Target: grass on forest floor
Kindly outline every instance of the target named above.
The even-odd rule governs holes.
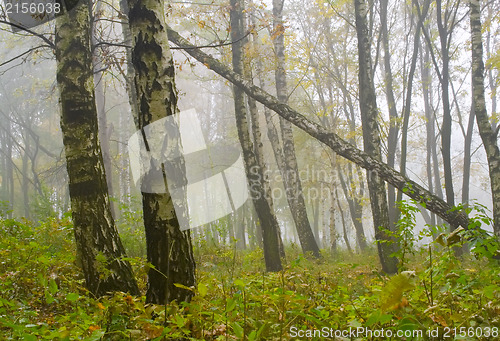
[[[232,246],[197,248],[197,284],[194,298],[190,303],[172,304],[166,306],[146,305],[143,297],[133,297],[121,292],[98,299],[92,298],[84,288],[81,273],[75,266],[71,224],[52,219],[36,227],[28,222],[5,220],[0,223],[0,340],[163,340],[184,338],[190,340],[258,340],[321,339],[325,336],[345,336],[336,339],[383,340],[492,340],[499,339],[500,313],[500,273],[498,263],[483,258],[479,260],[467,257],[459,261],[449,248],[432,243],[432,263],[427,249],[412,256],[406,266],[407,271],[397,276],[389,277],[380,274],[378,262],[374,249],[363,255],[340,252],[334,255],[324,252],[322,261],[304,259],[297,246],[288,248],[285,270],[277,273],[264,273],[262,250],[236,251]],[[132,258],[141,289],[145,289],[147,265],[142,258]]]

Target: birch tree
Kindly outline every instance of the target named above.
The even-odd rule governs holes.
[[[472,70],[473,108],[480,134],[486,153],[488,163],[491,189],[493,202],[494,230],[495,235],[500,239],[500,153],[497,140],[497,134],[493,128],[488,116],[486,106],[484,84],[484,73],[483,50],[481,29],[480,4],[479,0],[469,0],[470,14],[472,65]]]
[[[135,88],[138,100],[138,116],[136,122],[137,128],[143,131],[146,126],[156,121],[177,113],[177,96],[175,84],[175,72],[172,54],[169,48],[165,21],[164,2],[160,0],[128,0],[129,21],[132,43],[132,52],[131,56],[135,72]],[[185,287],[192,287],[195,283],[195,264],[192,247],[190,231],[181,231],[179,222],[169,190],[165,183],[164,193],[152,193],[142,190],[142,199],[147,248],[147,261],[153,265],[148,272],[148,286],[146,296],[148,302],[159,304],[167,304],[173,300],[182,301],[189,301],[193,292],[175,284],[180,284]],[[159,172],[166,180],[165,169],[155,169],[151,171]],[[166,137],[170,143],[176,144],[180,142]],[[185,174],[183,170],[178,168],[179,174]]]
[[[89,31],[89,2],[83,0],[78,2],[72,10],[56,19],[56,38],[57,82],[60,90],[61,114],[61,125],[69,183],[69,188],[77,253],[77,260],[83,271],[86,285],[90,292],[97,296],[103,295],[110,291],[122,291],[137,295],[139,291],[129,263],[121,259],[126,255],[121,242],[111,213],[103,161],[98,136],[97,113],[94,95],[92,64]]]
[[[266,194],[265,189],[262,183],[264,176],[263,170],[259,162],[263,158],[256,156],[254,147],[250,137],[249,128],[245,103],[245,94],[239,87],[235,86],[233,88],[236,123],[238,131],[238,136],[242,147],[244,163],[251,195],[262,230],[263,244],[265,262],[267,271],[280,271],[282,267],[279,248],[279,225]],[[242,77],[244,72],[243,57],[242,53],[244,44],[243,15],[244,4],[242,0],[230,0],[231,9],[230,13],[231,27],[232,53],[232,61],[234,72]]]

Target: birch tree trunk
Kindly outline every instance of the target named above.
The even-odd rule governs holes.
[[[103,162],[98,136],[97,113],[94,95],[92,64],[89,31],[89,2],[81,0],[70,12],[60,16],[56,21],[56,40],[57,80],[60,91],[61,113],[61,126],[66,159],[73,221],[78,260],[83,270],[86,286],[94,295],[100,296],[112,291],[122,291],[137,295],[139,291],[129,263],[121,259],[125,253],[111,214]]]
[[[381,161],[380,133],[378,123],[378,113],[375,90],[372,75],[371,58],[367,22],[367,7],[364,0],[355,0],[356,26],[358,41],[359,73],[359,96],[363,135],[364,149],[367,154],[380,161]],[[390,274],[397,273],[397,259],[390,256],[397,249],[395,240],[388,235],[383,229],[390,229],[389,212],[388,208],[385,183],[378,175],[371,172],[367,172],[367,178],[375,232],[375,238],[377,241],[378,252],[383,271]]]
[[[245,94],[241,88],[234,86],[233,89],[236,120],[238,135],[242,148],[245,168],[250,190],[250,195],[253,201],[257,215],[258,215],[262,231],[264,255],[267,271],[280,271],[282,268],[279,246],[279,225],[270,204],[266,198],[265,188],[263,184],[264,174],[257,155],[255,154],[255,150],[250,136],[245,103]],[[230,0],[231,9],[230,13],[231,29],[233,68],[235,73],[242,76],[244,71],[243,59],[242,52],[243,52],[244,40],[240,39],[244,36],[243,27],[243,11],[244,7],[243,0]]]
[[[283,166],[280,170],[283,177],[286,195],[295,224],[302,249],[305,254],[311,254],[316,258],[320,258],[320,253],[318,245],[314,237],[308,217],[303,193],[301,180],[299,174],[291,123],[280,116],[280,122],[281,134],[283,145]],[[276,57],[275,79],[276,83],[277,99],[283,103],[288,103],[287,84],[285,68],[284,27],[282,11],[283,10],[284,0],[273,0],[273,41]]]
[[[139,104],[137,123],[138,129],[142,130],[148,125],[156,121],[177,113],[177,96],[175,84],[175,72],[172,54],[169,48],[165,19],[164,2],[160,0],[129,0],[129,23],[132,41],[132,59],[135,71],[135,87]],[[175,211],[173,201],[166,185],[165,179],[165,193],[150,193],[143,190],[142,195],[144,222],[146,234],[147,252],[147,259],[153,266],[148,273],[148,286],[146,296],[146,302],[158,304],[166,304],[174,300],[179,301],[189,301],[192,296],[192,291],[176,286],[177,283],[187,287],[195,286],[195,266],[190,231],[181,231],[179,221]],[[178,175],[185,174],[183,162],[176,170]],[[179,147],[180,142],[166,135],[169,142]],[[165,169],[155,169],[160,172],[166,180]]]
[[[481,138],[485,149],[488,162],[491,189],[493,202],[494,230],[495,235],[500,239],[500,154],[497,142],[497,135],[493,129],[487,114],[485,99],[484,80],[483,48],[482,41],[480,13],[480,0],[469,0],[470,12],[471,39],[472,51],[472,75],[473,103],[476,120]]]

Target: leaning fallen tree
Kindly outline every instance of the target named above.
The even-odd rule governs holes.
[[[400,190],[430,211],[438,215],[452,225],[459,225],[467,229],[469,222],[468,217],[461,211],[453,207],[417,183],[382,162],[375,159],[320,125],[310,120],[286,104],[280,102],[273,96],[236,73],[211,56],[205,53],[185,39],[177,32],[168,27],[168,39],[207,67],[232,83],[240,87],[247,95],[256,100],[330,148],[339,155],[370,171],[369,174],[376,175]]]

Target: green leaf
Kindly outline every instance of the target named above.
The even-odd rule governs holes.
[[[404,292],[410,290],[414,288],[412,281],[408,275],[402,273],[392,277],[386,285],[382,292],[381,296],[381,309],[385,311],[386,310],[397,304],[401,301]]]
[[[483,291],[484,296],[488,298],[489,299],[493,299],[495,295],[495,293],[498,289],[498,286],[496,285],[491,285],[484,288]]]
[[[49,284],[49,290],[52,295],[56,294],[58,290],[58,288],[57,283],[53,280],[55,279],[50,279]]]
[[[208,290],[207,286],[203,283],[200,282],[198,285],[198,291],[201,297],[203,297],[207,295],[208,291]]]
[[[444,240],[445,235],[446,237],[445,233],[441,233],[435,240],[435,242],[436,242],[443,246],[443,247],[447,245],[445,243]]]
[[[232,323],[232,326],[236,337],[240,338],[238,339],[243,339],[244,334],[244,330],[239,323],[235,321],[235,322]]]
[[[23,340],[28,341],[37,341],[37,337],[35,335],[29,334],[24,334],[23,336]]]
[[[68,293],[66,296],[66,300],[71,301],[69,302],[74,302],[80,298],[79,294],[75,293]]]
[[[101,340],[101,339],[104,335],[106,331],[102,329],[98,329],[93,332],[91,336],[83,340],[88,341],[97,341]]]
[[[378,310],[376,311],[370,315],[365,324],[366,324],[367,327],[369,327],[379,322],[380,320],[381,313],[380,310]]]
[[[234,286],[241,288],[244,288],[245,287],[245,283],[244,281],[240,279],[236,279],[234,282]]]
[[[191,291],[193,291],[193,289],[184,285],[183,285],[179,283],[174,283],[174,287],[175,286],[179,288],[181,288]]]
[[[229,298],[227,301],[226,312],[230,312],[231,311],[236,307],[237,301],[233,299]]]
[[[48,290],[45,290],[44,292],[46,303],[49,304],[53,302],[54,300],[54,299]]]
[[[257,336],[257,334],[255,330],[253,330],[248,336],[248,340],[251,341],[252,341],[256,340]]]

